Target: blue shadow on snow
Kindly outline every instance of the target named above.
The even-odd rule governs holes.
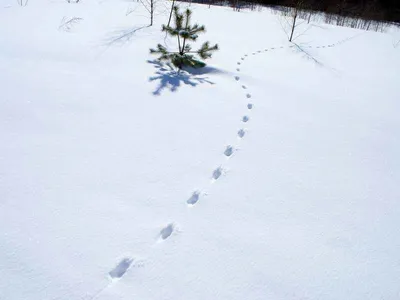
[[[200,77],[197,75],[203,75],[209,73],[214,73],[221,72],[216,69],[209,67],[205,67],[201,69],[187,69],[179,71],[175,70],[171,65],[163,63],[157,60],[148,60],[147,62],[154,65],[155,68],[157,69],[155,73],[156,75],[149,78],[149,82],[159,81],[159,84],[156,88],[152,93],[157,96],[162,94],[161,93],[164,89],[168,89],[175,93],[182,84],[191,86],[195,87],[199,84],[207,83],[210,84],[216,84],[208,80],[208,77]]]

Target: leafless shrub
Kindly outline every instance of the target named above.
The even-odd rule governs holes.
[[[325,14],[324,22],[328,24],[333,24],[339,26],[348,27],[352,28],[365,30],[369,31],[384,32],[386,31],[390,24],[386,22],[382,21],[376,21],[368,19],[364,19],[361,17],[354,17],[335,15],[329,14]]]
[[[24,7],[28,5],[28,1],[30,0],[17,0],[18,5],[21,5],[19,6]]]
[[[293,0],[289,2],[292,6],[281,7],[279,10],[281,27],[287,36],[289,41],[292,42],[307,32],[312,26],[309,26],[300,32],[297,31],[298,27],[305,23],[310,17],[309,12],[306,8],[304,0]]]
[[[295,33],[295,29],[305,22],[299,22],[300,18],[308,23],[315,22],[322,22],[333,25],[378,32],[385,32],[392,23],[384,21],[378,21],[383,17],[377,12],[375,6],[368,6],[362,10],[359,8],[354,8],[353,11],[344,9],[346,1],[345,0],[341,0],[340,5],[338,5],[334,13],[314,10],[314,8],[307,4],[307,0],[293,0],[284,3],[288,6],[280,6],[270,7],[273,14],[276,14],[288,18],[285,22],[285,27],[290,27],[290,30],[284,29],[290,41],[294,39],[292,33]]]
[[[139,1],[148,12],[150,17],[150,22],[149,26],[152,26],[154,21],[155,7],[155,3],[156,5],[157,0],[139,0]]]

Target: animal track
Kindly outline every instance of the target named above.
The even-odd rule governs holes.
[[[200,193],[197,191],[193,193],[191,197],[187,200],[187,204],[191,206],[195,205],[198,201],[200,196]]]
[[[111,270],[110,270],[108,274],[112,281],[118,280],[124,276],[133,265],[137,266],[141,266],[142,263],[135,258],[129,257],[125,257]],[[159,241],[163,241],[169,238],[175,232],[179,231],[179,227],[177,227],[174,223],[170,223],[160,230],[159,235]],[[193,206],[197,204],[200,199],[200,195],[206,195],[198,191],[194,191],[190,198],[186,200],[187,206]],[[213,171],[212,176],[212,180],[215,181],[219,179],[226,171],[221,167],[219,167]],[[228,145],[222,154],[227,157],[231,157],[236,150],[232,145]],[[238,138],[242,138],[247,134],[247,130],[243,128],[240,128],[237,133]],[[315,46],[315,48],[320,48],[333,47],[344,42],[339,42],[339,43],[322,46]],[[251,118],[245,114],[242,118],[242,122],[247,123]],[[253,103],[247,103],[247,109],[252,110],[254,107]],[[245,54],[241,59],[243,62],[248,55],[248,54]],[[240,80],[240,76],[234,76],[235,80],[238,81]],[[248,98],[252,98],[251,94],[247,93],[246,96]],[[241,85],[242,89],[247,89],[247,86]],[[236,65],[241,65],[240,60]],[[235,71],[240,71],[239,66]],[[257,55],[254,51],[251,55]],[[295,47],[294,45],[291,45],[290,48]],[[277,49],[273,47],[269,50]],[[161,71],[166,69],[160,68]],[[313,46],[309,46],[309,48],[313,48]],[[265,49],[266,53],[269,49]],[[258,51],[256,52],[260,53],[263,51]],[[99,292],[101,293],[104,289]],[[281,49],[285,47],[282,46]]]
[[[229,147],[228,145],[225,151],[224,150],[224,155],[228,157],[230,157],[233,153],[233,147],[229,145]]]
[[[160,231],[160,238],[163,240],[165,240],[171,236],[175,228],[174,224],[172,223],[169,224]]]
[[[218,168],[213,171],[212,178],[215,180],[219,179],[222,174],[222,168],[220,167]]]
[[[244,129],[240,129],[238,132],[238,136],[241,138],[243,138],[245,135],[245,130]]]
[[[109,273],[110,278],[113,280],[121,278],[128,270],[131,266],[134,260],[132,259],[134,258],[125,258],[121,260]]]

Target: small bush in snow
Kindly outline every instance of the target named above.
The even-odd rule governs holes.
[[[205,32],[205,27],[197,24],[192,26],[190,23],[192,12],[188,9],[183,13],[179,13],[179,8],[175,6],[174,9],[174,18],[175,26],[163,25],[162,31],[167,33],[169,35],[177,38],[178,47],[178,51],[170,51],[165,47],[160,44],[157,45],[157,49],[150,49],[150,53],[155,54],[160,54],[159,60],[164,61],[170,61],[173,65],[179,69],[181,69],[186,66],[196,68],[200,68],[205,66],[204,62],[198,59],[192,54],[196,54],[203,60],[210,58],[212,56],[212,52],[218,50],[218,45],[210,46],[210,42],[206,42],[197,50],[193,52],[191,46],[186,42],[191,41],[196,41],[198,37],[198,34]]]
[[[21,6],[23,7],[28,5],[28,0],[17,0],[17,3]]]

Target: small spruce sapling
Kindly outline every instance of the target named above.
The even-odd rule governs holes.
[[[206,60],[212,56],[212,52],[218,50],[218,45],[210,46],[210,42],[206,42],[196,51],[192,51],[191,46],[186,42],[191,41],[196,41],[198,37],[198,34],[205,32],[205,27],[197,24],[192,25],[190,24],[192,11],[188,9],[183,13],[179,13],[179,9],[176,5],[174,8],[174,20],[175,26],[163,25],[161,30],[172,36],[177,38],[178,47],[178,51],[169,51],[167,48],[160,44],[157,45],[157,49],[150,49],[150,53],[160,55],[159,60],[164,61],[170,61],[173,65],[179,69],[186,67],[200,68],[206,65],[204,62],[196,58],[193,54],[197,54],[202,60]]]

